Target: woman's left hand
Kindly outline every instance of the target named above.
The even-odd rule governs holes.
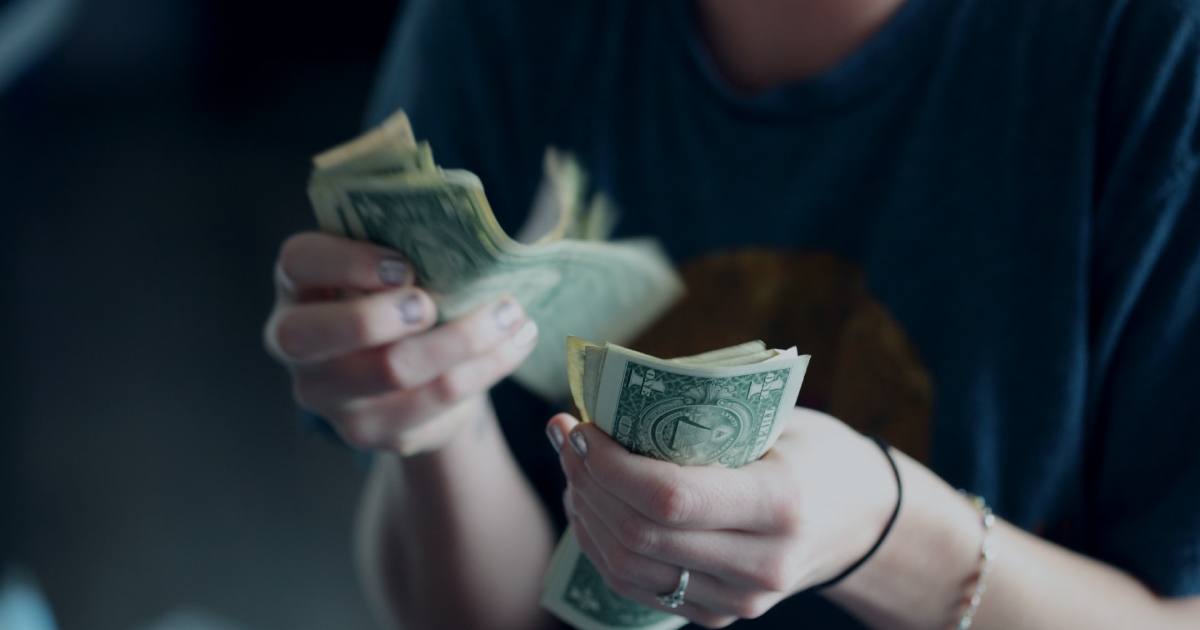
[[[897,487],[887,460],[875,444],[829,415],[796,407],[778,442],[759,460],[737,469],[686,467],[630,453],[593,425],[581,424],[566,413],[553,417],[546,430],[559,448],[563,437],[575,448],[560,448],[561,462],[569,483],[563,502],[581,547],[615,593],[639,603],[678,614],[706,627],[722,627],[740,618],[757,618],[786,597],[835,576],[863,555],[879,537],[895,506]],[[672,611],[658,602],[656,596],[675,590],[683,567],[691,572],[684,605]]]

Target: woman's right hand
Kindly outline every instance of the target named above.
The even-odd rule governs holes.
[[[434,450],[449,442],[462,427],[485,412],[487,389],[512,372],[536,345],[537,328],[514,298],[503,298],[434,329],[437,308],[428,294],[413,285],[415,274],[411,264],[393,250],[322,233],[300,233],[284,241],[275,269],[276,303],[263,331],[266,349],[292,373],[296,401],[329,420],[348,445],[365,450],[388,450],[407,455]]]

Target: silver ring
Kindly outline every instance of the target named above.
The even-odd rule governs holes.
[[[669,608],[674,609],[683,605],[685,593],[690,577],[690,573],[688,569],[682,568],[681,573],[677,587],[670,593],[664,594],[660,594],[656,596],[659,603]]]

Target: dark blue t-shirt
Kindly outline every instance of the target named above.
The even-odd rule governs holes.
[[[571,2],[414,0],[406,9],[386,58],[368,122],[403,107],[444,166],[468,168],[480,176],[502,224],[513,232],[521,222],[540,178],[543,149],[549,144],[573,152],[622,211],[619,234],[658,236],[685,272],[693,309],[661,331],[682,353],[761,336],[814,355],[802,400],[911,451],[951,484],[982,495],[1012,523],[1121,568],[1167,597],[1200,594],[1200,197],[1195,183],[1200,154],[1200,5],[1182,0],[910,0],[865,47],[820,76],[749,97],[729,87],[709,59],[683,0],[576,0]],[[562,476],[540,432],[548,415],[516,410],[518,393],[503,391],[499,405],[511,442],[534,480],[547,489]],[[801,594],[753,624],[840,628],[859,626],[818,597]]]

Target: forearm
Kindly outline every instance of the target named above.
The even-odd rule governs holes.
[[[983,536],[979,513],[933,473],[906,457],[897,455],[905,490],[905,503],[892,533],[873,559],[826,595],[875,629],[949,630],[957,621],[963,599],[969,594]],[[1109,566],[1040,539],[999,520],[992,532],[997,555],[987,579],[987,590],[971,627],[978,630],[993,630],[1082,628],[1124,630],[1138,626],[1166,630],[1200,627],[1200,599],[1172,600],[1160,599],[1133,578]]]
[[[475,405],[479,420],[463,428],[447,446],[435,452],[403,459],[393,455],[377,455],[360,508],[357,545],[360,570],[369,595],[389,623],[406,628],[433,628],[528,629],[548,626],[551,620],[537,607],[541,578],[553,548],[553,530],[545,510],[515,462],[501,434],[489,404]]]
[[[1045,541],[1006,523],[998,522],[994,536],[997,549],[1003,551],[988,582],[988,589],[973,627],[983,630],[1018,628],[1033,630],[1077,627],[1098,630],[1116,630],[1134,628],[1154,628],[1159,630],[1194,629],[1200,626],[1200,598],[1166,599],[1157,596],[1134,578],[1110,566]]]

